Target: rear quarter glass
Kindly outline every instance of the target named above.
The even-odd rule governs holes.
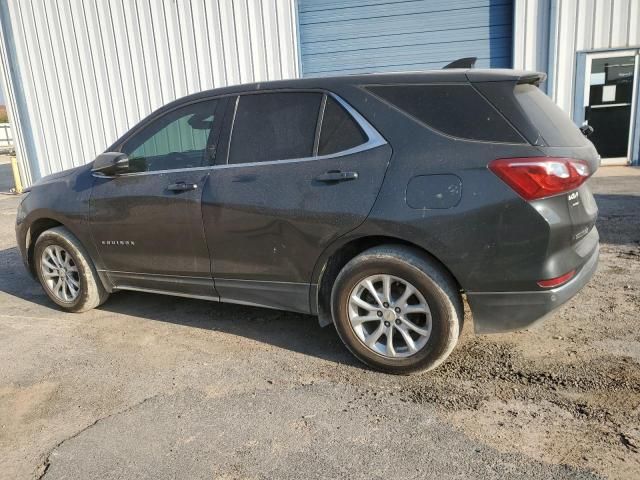
[[[461,139],[494,142],[522,144],[525,140],[504,118],[492,105],[469,84],[455,84],[397,85],[385,85],[367,86],[367,90],[408,115],[413,119],[443,134]]]
[[[586,139],[567,114],[563,111],[543,92],[536,85],[524,84],[515,86],[514,91],[515,98],[529,120],[536,128],[546,144],[550,146],[566,147],[571,146],[580,146],[586,144]]]
[[[336,100],[327,95],[325,108],[322,117],[322,121],[318,146],[318,155],[328,155],[353,148],[366,142],[368,138],[357,123]]]

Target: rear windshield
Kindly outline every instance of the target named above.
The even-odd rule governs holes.
[[[577,146],[584,145],[585,138],[566,113],[559,108],[550,98],[535,85],[527,84],[515,85],[514,95],[524,114],[535,128],[548,146],[561,147]]]
[[[454,137],[471,140],[512,143],[524,143],[524,139],[509,124],[495,108],[480,95],[469,84],[429,84],[418,85],[368,86],[368,90],[395,106],[420,122],[435,130]]]

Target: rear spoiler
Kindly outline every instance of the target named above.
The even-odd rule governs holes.
[[[546,74],[542,72],[531,72],[526,74],[519,77],[516,83],[519,84],[530,84],[538,86],[541,83],[547,78]]]
[[[442,68],[445,69],[449,69],[460,68],[469,69],[474,68],[475,64],[477,60],[477,57],[466,57],[455,60]]]
[[[529,71],[506,69],[487,69],[473,70],[478,57],[466,57],[452,61],[441,69],[465,69],[472,70],[466,73],[467,78],[471,82],[502,81],[514,81],[518,84],[530,84],[538,86],[540,83],[544,82],[547,77],[546,73]]]
[[[519,70],[505,69],[472,69],[465,72],[465,74],[468,80],[473,83],[480,82],[493,82],[510,81],[519,84],[525,84],[538,85],[544,81],[547,77],[545,73]]]

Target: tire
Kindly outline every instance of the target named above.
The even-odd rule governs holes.
[[[38,279],[49,298],[65,311],[78,313],[90,310],[102,304],[107,299],[109,295],[104,288],[93,264],[88,254],[77,238],[64,227],[55,227],[44,232],[37,238],[34,251],[34,264]],[[60,285],[60,278],[65,278]]]
[[[331,304],[335,327],[340,337],[350,351],[360,360],[374,369],[395,374],[407,374],[431,370],[444,362],[455,347],[462,328],[464,312],[460,293],[454,278],[436,262],[420,251],[410,247],[389,245],[371,248],[352,259],[340,272],[332,289]],[[370,346],[366,346],[365,341],[373,342],[377,334],[380,338]],[[377,298],[371,294],[371,287],[376,290]],[[387,295],[391,300],[385,308]]]

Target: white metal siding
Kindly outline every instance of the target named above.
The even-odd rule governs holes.
[[[512,58],[512,27],[513,5],[511,0],[298,0],[300,29],[302,71],[305,76],[404,70],[437,69],[461,57],[478,57],[477,67],[510,67]]]
[[[550,8],[551,0],[516,0],[516,7],[514,13],[514,33],[513,62],[514,68],[547,72],[549,54],[548,48],[550,35],[553,35],[553,30],[550,26]]]
[[[571,115],[575,79],[576,51],[640,46],[640,0],[516,0],[514,30],[514,68],[545,71],[549,74],[549,92],[559,106]]]
[[[25,185],[45,175],[88,162],[142,118],[164,104],[182,96],[202,90],[233,84],[298,77],[297,30],[295,0],[50,0],[0,0],[0,59],[10,118],[15,127],[16,149],[22,167]]]

